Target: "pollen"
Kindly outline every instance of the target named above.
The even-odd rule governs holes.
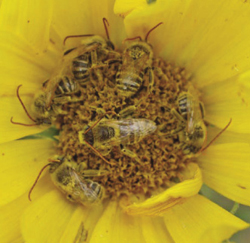
[[[65,104],[63,108],[66,112],[66,115],[60,115],[53,124],[60,130],[59,141],[57,145],[57,154],[68,157],[71,160],[75,161],[87,170],[91,169],[105,171],[102,175],[93,177],[93,181],[100,183],[105,189],[105,195],[110,198],[116,199],[122,196],[132,197],[138,195],[142,195],[146,198],[161,192],[174,184],[183,180],[181,172],[190,161],[190,157],[185,154],[179,133],[177,132],[181,122],[177,119],[172,110],[177,108],[178,97],[181,93],[188,90],[189,81],[188,76],[184,68],[177,67],[161,59],[154,59],[153,66],[154,83],[151,91],[149,88],[149,75],[145,75],[143,83],[141,87],[137,93],[131,97],[125,97],[120,95],[116,87],[115,81],[115,77],[118,67],[117,63],[111,64],[107,67],[91,70],[90,81],[80,88],[80,90],[72,96],[73,102]],[[105,160],[95,151],[86,144],[80,143],[79,136],[79,132],[85,131],[95,123],[104,119],[117,120],[127,119],[128,118],[136,119],[142,118],[151,120],[156,124],[157,128],[154,132],[135,144],[126,145],[126,147],[134,156],[129,156],[121,151],[124,146],[112,146],[107,154],[102,155]]]

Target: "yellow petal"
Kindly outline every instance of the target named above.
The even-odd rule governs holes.
[[[25,136],[30,135],[41,132],[41,131],[47,127],[44,126],[32,126],[30,127],[13,124],[12,124],[10,120],[12,116],[13,117],[13,121],[28,124],[34,124],[34,122],[29,119],[22,107],[20,103],[16,97],[1,97],[0,100],[0,105],[2,108],[2,114],[3,114],[0,119],[0,133],[1,135],[0,139],[0,143],[5,143]],[[33,99],[30,97],[22,95],[22,99],[25,105],[26,104],[32,104],[31,103]],[[27,107],[28,110],[29,105]]]
[[[103,214],[97,223],[93,231],[92,235],[90,239],[90,243],[97,243],[95,242],[102,243],[102,242],[109,243],[118,243],[116,242],[125,243],[129,242],[138,243],[143,243],[145,242],[141,231],[141,227],[137,218],[124,214],[119,207],[116,202],[110,202],[105,210]]]
[[[96,220],[100,215],[102,210],[102,206],[93,209],[91,208],[85,208],[78,204],[74,204],[70,202],[66,199],[64,195],[57,190],[53,190],[37,200],[32,203],[27,209],[24,213],[22,220],[22,231],[24,238],[27,242],[75,242],[74,239],[81,239],[81,234],[79,237],[78,232],[79,228],[82,224],[86,232],[87,237],[89,237],[89,232],[94,226]]]
[[[231,117],[233,121],[227,130],[242,133],[250,133],[250,128],[249,124],[250,116],[250,111],[249,107],[250,101],[250,87],[249,83],[250,73],[248,73],[236,78],[222,82],[217,83],[215,89],[215,85],[208,85],[201,89],[202,96],[202,100],[205,105],[205,111],[206,113],[205,120],[221,128],[225,127]]]
[[[54,151],[54,146],[52,140],[20,140],[11,142],[0,145],[0,157],[1,163],[0,172],[1,195],[0,205],[4,205],[14,200],[20,196],[26,192],[28,197],[28,192],[35,180],[39,172],[44,165],[47,164],[48,159],[53,155]]]
[[[166,209],[184,201],[189,197],[197,194],[202,186],[202,181],[201,172],[198,166],[194,163],[190,163],[185,170],[192,174],[191,178],[185,180],[179,183],[168,189],[156,196],[154,196],[141,203],[135,203],[129,206],[124,207],[125,212],[132,215],[162,215]]]
[[[250,36],[249,28],[250,20],[248,17],[250,13],[249,5],[243,1],[234,0],[230,2],[213,0],[207,1],[192,0],[184,1],[169,1],[159,0],[149,6],[149,7],[133,11],[125,17],[125,27],[130,37],[140,35],[144,37],[148,30],[161,21],[165,23],[157,29],[161,31],[154,30],[150,35],[149,41],[154,47],[156,56],[160,55],[163,58],[187,69],[188,73],[191,73],[195,83],[201,85],[211,84],[232,77],[249,69],[249,64],[250,46],[248,41]]]
[[[64,230],[77,207],[66,200],[62,194],[58,190],[53,190],[37,200],[31,203],[31,204],[26,210],[23,214],[21,225],[24,239],[28,242],[58,242],[63,234]]]
[[[218,192],[234,201],[250,206],[250,162],[250,143],[228,143],[226,144],[220,144],[212,146],[206,151],[204,151],[203,155],[198,158],[201,169],[203,175],[204,183]]]
[[[92,232],[97,222],[101,215],[103,210],[103,206],[101,205],[96,205],[92,207],[94,208],[84,208],[80,205],[79,205],[72,215],[71,219],[70,219],[66,228],[64,231],[63,235],[61,236],[62,242],[73,242],[83,242],[85,238],[87,242],[88,241],[92,234]]]
[[[0,53],[1,57],[0,62],[0,74],[1,82],[4,87],[0,92],[1,96],[8,96],[6,95],[16,96],[16,89],[18,85],[22,84],[25,92],[28,93],[34,93],[35,90],[39,89],[44,81],[49,78],[50,74],[55,67],[59,58],[59,54],[54,51],[50,50],[46,51],[46,55],[42,54],[41,55],[32,50],[28,44],[24,41],[18,37],[13,34],[6,32],[0,32]]]
[[[53,1],[49,0],[45,0],[36,2],[31,0],[14,0],[10,1],[6,0],[3,0],[0,10],[0,30],[7,31],[14,33],[27,40],[28,43],[38,51],[40,52],[44,51],[48,44],[49,38],[49,31],[51,19],[52,11]]]
[[[5,206],[0,207],[0,215],[1,213],[0,222],[0,226],[1,230],[0,233],[1,241],[6,242],[12,242],[16,239],[20,237],[21,237],[20,224],[19,220],[20,216],[20,215],[28,202],[27,197],[25,201],[19,198],[13,202]]]
[[[215,145],[213,144],[218,144],[233,143],[231,142],[238,143],[250,143],[250,137],[248,133],[239,133],[226,130],[227,131],[223,132],[220,137],[216,139],[214,143],[211,144]],[[207,136],[207,143],[216,137],[219,132],[221,132],[221,128],[209,126]]]
[[[162,218],[163,217],[142,217],[140,221],[141,229],[142,229],[142,233],[144,237],[146,243],[163,243],[161,242],[168,243],[174,243],[174,242],[168,231]]]
[[[219,243],[226,239],[230,238],[230,236],[238,231],[249,227],[249,225],[236,217],[217,205],[205,198],[199,195],[195,195],[187,200],[182,204],[179,204],[171,208],[165,213],[164,218],[167,227],[171,235],[176,243],[180,243],[184,242],[189,243],[198,243],[202,242],[206,243]]]
[[[14,125],[10,122],[10,118],[13,116],[14,121],[30,124],[34,122],[29,120],[22,107],[17,97],[16,92],[18,85],[22,84],[20,91],[20,95],[28,111],[30,112],[30,106],[33,101],[32,98],[37,90],[41,88],[41,84],[47,79],[48,79],[53,68],[56,64],[56,60],[58,59],[58,53],[52,50],[46,55],[37,55],[26,43],[16,36],[8,33],[0,32],[0,75],[1,83],[4,88],[0,90],[0,106],[1,104],[3,114],[0,119],[0,132],[1,134],[0,143],[6,142],[28,135],[41,132],[42,127],[27,127]]]
[[[114,13],[118,15],[123,17],[127,16],[130,12],[137,10],[143,9],[143,8],[147,7],[147,3],[146,0],[116,0],[115,2],[114,9]]]
[[[62,42],[65,37],[70,35],[89,34],[95,34],[100,35],[106,38],[106,34],[102,19],[105,18],[108,20],[109,24],[108,30],[109,32],[111,41],[117,44],[121,44],[122,41],[125,37],[125,30],[123,26],[123,21],[113,13],[114,0],[103,0],[100,5],[100,0],[84,1],[75,0],[69,1],[65,1],[55,0],[55,5],[56,7],[53,12],[53,27],[61,38]],[[66,46],[74,42],[74,46],[80,43],[82,38],[72,38],[66,42]]]
[[[24,242],[21,235],[20,219],[23,213],[27,206],[28,206],[32,203],[28,200],[27,194],[28,193],[24,194],[20,197],[8,204],[0,207],[0,229],[1,227],[0,236],[1,240],[5,242]],[[52,185],[54,189],[54,187],[48,175],[47,178],[42,178],[39,182],[36,187],[36,189],[32,195],[33,200],[35,200],[39,197],[40,197],[49,191],[52,187]]]

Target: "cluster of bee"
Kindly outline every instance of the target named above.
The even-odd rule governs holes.
[[[187,158],[193,157],[203,150],[206,141],[207,127],[204,121],[204,108],[191,87],[186,85],[184,89],[178,92],[176,98],[170,106],[166,108],[174,118],[176,127],[169,130],[166,125],[161,125],[157,118],[150,119],[133,116],[142,102],[148,99],[150,102],[150,94],[154,93],[155,77],[168,83],[165,73],[159,66],[155,67],[156,60],[153,56],[153,48],[147,41],[149,34],[162,23],[149,30],[144,41],[139,36],[125,41],[131,41],[122,53],[115,50],[114,45],[110,40],[107,28],[108,23],[106,19],[102,19],[107,35],[107,39],[94,35],[83,35],[83,40],[78,47],[65,51],[61,66],[51,78],[43,83],[41,90],[35,97],[32,106],[32,110],[35,118],[31,117],[24,105],[19,94],[20,85],[17,89],[17,96],[29,118],[35,123],[26,124],[10,121],[14,124],[29,126],[44,124],[56,124],[61,121],[59,129],[63,130],[65,123],[63,116],[68,114],[71,105],[85,106],[87,111],[94,109],[90,116],[90,120],[85,123],[83,118],[77,126],[77,133],[74,138],[77,143],[86,145],[106,163],[110,166],[115,166],[115,162],[111,161],[104,157],[110,154],[114,147],[118,147],[119,152],[139,163],[140,159],[137,154],[127,147],[133,145],[135,146],[147,137],[153,135],[167,138],[178,135],[180,143],[179,148]],[[91,205],[101,202],[106,195],[104,186],[92,179],[102,177],[111,172],[104,169],[93,169],[84,167],[82,163],[77,162],[74,156],[62,155],[50,160],[48,164],[42,169],[30,191],[29,196],[44,169],[48,166],[51,177],[56,187],[64,193],[70,201],[82,203],[84,205]],[[116,97],[109,103],[116,102],[120,104],[120,109],[106,110],[101,104],[101,96],[109,97],[104,90],[111,86]],[[100,102],[94,106],[82,100],[82,95],[91,95],[85,93],[86,87],[90,82],[93,87],[104,84],[97,95],[96,88],[93,92]],[[145,84],[147,85],[146,95],[137,95]],[[80,36],[67,36],[64,41],[71,38]],[[75,124],[67,124],[72,128]],[[160,95],[165,96],[164,91]],[[104,78],[109,81],[104,82]]]

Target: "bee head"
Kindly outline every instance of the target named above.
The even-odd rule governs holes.
[[[149,44],[145,42],[141,41],[133,43],[126,49],[125,48],[125,52],[128,52],[129,56],[134,60],[136,60],[142,58],[143,56],[147,56],[151,59],[153,56],[152,46]]]
[[[46,110],[45,108],[46,106],[46,94],[44,92],[40,92],[35,98],[34,102],[33,103],[33,107],[32,107],[35,113],[36,112],[39,116],[39,114],[42,115],[40,114],[45,114]]]
[[[194,131],[193,135],[194,139],[204,139],[206,135],[206,127],[203,120],[200,120],[196,122],[194,126]]]

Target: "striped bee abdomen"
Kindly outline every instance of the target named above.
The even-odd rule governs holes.
[[[88,54],[84,54],[84,55],[79,56],[73,59],[71,69],[75,79],[79,81],[88,81],[89,77],[89,69],[91,66],[90,57]]]
[[[78,86],[76,82],[72,79],[71,79],[67,76],[63,76],[59,81],[55,91],[55,95],[58,96],[70,94],[74,93],[78,90]]]
[[[187,98],[187,96],[188,95],[184,94],[182,95],[178,98],[178,102],[179,110],[182,116],[183,115],[185,118],[187,115],[187,101],[188,103]]]
[[[119,71],[116,76],[116,82],[119,93],[120,91],[124,96],[129,97],[135,94],[140,88],[142,84],[143,80],[144,73],[142,72],[140,72],[139,76],[138,74],[130,72]]]

